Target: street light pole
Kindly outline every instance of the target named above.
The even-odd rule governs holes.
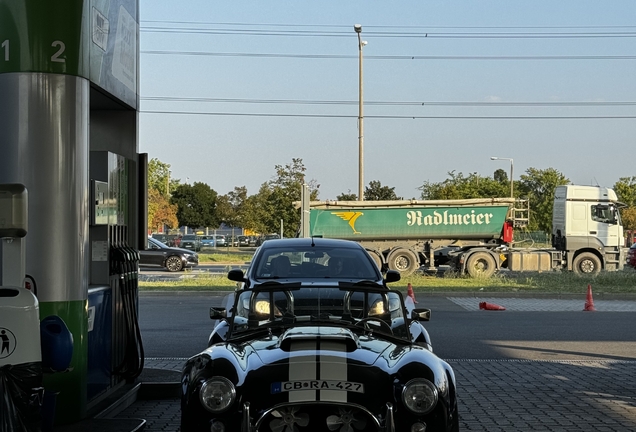
[[[514,159],[510,158],[492,157],[489,159],[494,160],[506,160],[510,161],[510,197],[514,199],[513,190],[513,160]]]
[[[363,189],[364,182],[363,177],[364,166],[363,157],[363,137],[364,139],[363,116],[363,47],[367,42],[361,40],[361,35],[362,27],[359,23],[353,26],[356,33],[357,33],[359,45],[359,114],[358,119],[359,125],[359,175],[358,198],[359,202],[364,200]]]

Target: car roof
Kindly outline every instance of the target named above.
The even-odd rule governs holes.
[[[310,246],[313,244],[317,246],[348,248],[362,248],[362,246],[355,242],[350,240],[332,239],[317,237],[311,238],[296,238],[272,239],[262,244],[261,248],[296,246]]]

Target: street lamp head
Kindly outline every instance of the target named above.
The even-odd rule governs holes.
[[[491,160],[497,160],[500,158],[496,157],[490,157]]]
[[[362,29],[362,26],[359,24],[355,24],[354,27],[355,32],[357,33],[361,33]]]

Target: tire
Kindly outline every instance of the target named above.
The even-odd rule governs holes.
[[[420,267],[418,256],[410,250],[402,248],[399,248],[389,253],[387,260],[389,269],[399,271],[402,277],[410,275]]]
[[[179,256],[174,255],[167,258],[165,263],[165,267],[168,271],[173,272],[177,272],[183,270],[184,268],[183,262]]]
[[[496,269],[496,264],[494,259],[490,253],[486,252],[474,252],[468,259],[466,265],[466,270],[469,275],[474,278],[488,278],[493,275]]]
[[[375,251],[373,250],[368,250],[367,248],[367,251],[373,260],[380,271],[382,271],[383,264],[383,260],[381,255]]]
[[[597,275],[601,270],[602,265],[600,259],[594,254],[589,252],[585,252],[580,254],[574,259],[573,264],[573,270],[576,274],[581,275]]]

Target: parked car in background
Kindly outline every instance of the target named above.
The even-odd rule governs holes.
[[[280,235],[278,234],[268,234],[264,236],[258,238],[256,242],[256,246],[258,246],[262,245],[265,241],[270,240],[276,239],[280,239]]]
[[[176,272],[181,271],[188,267],[193,267],[198,265],[198,255],[193,251],[178,248],[170,247],[154,238],[148,238],[145,250],[140,250],[140,266],[153,266],[162,267],[171,272]]]
[[[238,236],[238,246],[241,247],[245,247],[249,246],[249,238],[246,236]]]
[[[634,243],[630,248],[628,251],[627,258],[627,264],[632,267],[636,269],[636,243]]]
[[[215,247],[215,240],[213,235],[204,235],[202,236],[201,237],[201,249],[211,249]]]
[[[153,232],[152,237],[166,245],[170,247],[179,247],[181,237],[180,235],[172,234],[158,233],[154,233]]]
[[[227,246],[227,240],[225,235],[216,235],[216,239],[215,239],[217,248],[218,247],[223,247]]]
[[[181,240],[181,244],[180,247],[184,249],[188,249],[197,252],[201,250],[201,237],[193,234],[192,235],[188,234],[183,236]]]
[[[248,239],[249,246],[256,246],[257,241],[257,237],[255,236],[249,236]]]

